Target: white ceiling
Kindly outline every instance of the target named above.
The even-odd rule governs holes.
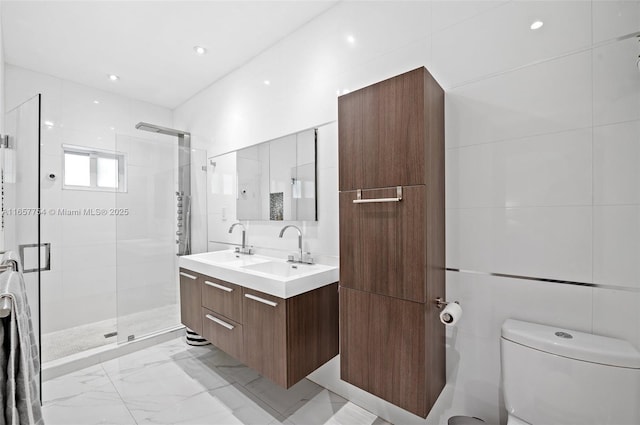
[[[335,4],[335,1],[84,1],[2,1],[2,31],[6,63],[26,68],[174,109],[202,89],[221,78]],[[192,48],[196,45],[205,46],[209,52],[203,56],[197,56]],[[107,75],[112,73],[121,77],[116,83],[108,80]]]

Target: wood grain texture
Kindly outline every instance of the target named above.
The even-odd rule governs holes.
[[[203,326],[202,336],[214,345],[236,359],[243,361],[244,356],[243,347],[243,326],[235,321],[202,307],[201,314]],[[212,316],[232,326],[234,329],[229,329],[207,317],[208,315]]]
[[[362,138],[345,140],[348,145],[362,143],[361,156],[353,146],[339,158],[348,160],[349,166],[363,168],[363,180],[348,189],[363,189],[363,198],[395,197],[394,186],[403,185],[403,201],[396,204],[351,204],[356,195],[341,184],[340,203],[340,264],[341,268],[340,327],[341,374],[345,380],[421,416],[426,416],[445,384],[445,330],[438,317],[439,311],[433,302],[436,297],[445,297],[444,92],[425,68],[420,68],[349,94],[361,96],[362,102],[356,111],[348,111],[346,102],[339,118],[339,128],[344,124],[349,128],[362,128]],[[403,344],[410,339],[420,345],[418,352]],[[340,150],[344,137],[349,137],[350,132],[340,132]],[[394,370],[394,374],[386,374],[385,367]],[[398,331],[395,336],[389,322]],[[376,348],[379,344],[389,348]]]
[[[202,335],[202,331],[201,302],[201,288],[202,276],[189,270],[180,268],[180,271],[196,277],[196,280],[180,275],[180,307],[181,323],[188,327],[198,334]]]
[[[338,284],[334,283],[306,293],[287,299],[287,388],[291,387],[319,367],[337,355],[339,350],[339,330],[338,325],[339,319]]]
[[[425,339],[424,304],[399,299],[341,287],[340,295],[341,347],[341,378],[400,407],[424,417],[427,413],[425,348]]]
[[[338,97],[338,119],[341,124],[339,127],[339,136],[340,144],[338,153],[339,157],[339,190],[346,190],[354,189],[361,186],[363,179],[363,165],[361,161],[355,160],[362,157],[362,140],[363,136],[362,119],[363,110],[362,112],[363,98],[360,91]]]
[[[203,278],[202,293],[202,306],[217,313],[237,322],[242,322],[242,287],[234,284],[211,277],[206,276]],[[219,288],[205,284],[208,281],[228,288],[232,290],[229,292]]]
[[[339,258],[340,264],[340,285],[346,287],[356,289],[364,289],[365,282],[361,279],[362,273],[362,269],[361,238],[360,211],[352,202],[356,197],[356,191],[344,191],[339,193],[339,244],[340,254]]]
[[[286,304],[284,299],[246,288],[243,288],[243,295],[250,294],[277,303],[275,307],[247,298],[243,296],[243,329],[245,353],[244,360],[247,365],[280,386],[287,388],[287,377]]]
[[[338,102],[339,144],[339,187],[341,191],[363,188],[373,188],[425,184],[425,164],[421,159],[425,156],[424,135],[425,129],[423,96],[424,88],[423,69],[417,69],[339,97]]]
[[[425,287],[426,211],[424,207],[426,192],[425,186],[403,187],[403,198],[401,202],[353,204],[356,192],[340,192],[340,257],[341,285],[347,287],[419,302],[425,302]],[[385,198],[396,197],[396,188],[362,190],[362,199]]]
[[[426,340],[430,342],[425,360],[428,366],[429,375],[427,380],[428,398],[433,404],[446,383],[445,368],[445,329],[439,320],[439,311],[431,301],[438,297],[445,299],[445,252],[445,168],[444,91],[428,71],[424,68],[425,92],[424,98],[425,110],[429,112],[424,116],[426,133],[426,144],[425,159],[428,185],[425,209],[427,213],[426,238],[426,274],[427,282],[426,289],[427,307],[425,312],[426,316]]]

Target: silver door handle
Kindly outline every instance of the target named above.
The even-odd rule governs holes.
[[[19,251],[19,255],[22,262],[22,271],[24,274],[29,273],[41,271],[47,271],[51,270],[51,243],[42,243],[40,244],[22,244],[18,246]],[[38,250],[38,256],[40,260],[44,260],[44,265],[41,265],[40,268],[36,267],[29,268],[25,268],[25,249],[29,248],[34,248]],[[44,259],[41,254],[40,248],[45,248]]]
[[[234,326],[215,317],[207,313],[206,318],[230,330],[233,330],[235,326]]]
[[[193,280],[197,279],[196,276],[191,275],[183,272],[179,272],[180,276],[183,276]]]
[[[232,292],[234,288],[230,288],[213,282],[207,281],[204,282],[204,283],[209,286],[216,287],[214,288],[220,289],[227,292]]]
[[[251,294],[244,294],[245,297],[259,302],[270,306],[275,307],[279,304],[278,303],[255,296]]]
[[[355,204],[364,203],[373,203],[396,202],[401,202],[403,195],[401,186],[397,186],[396,188],[397,198],[382,198],[366,199],[362,199],[362,190],[360,189],[357,190],[357,199],[351,201]]]

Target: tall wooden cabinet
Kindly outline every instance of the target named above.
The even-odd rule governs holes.
[[[420,68],[340,97],[338,105],[339,121],[340,295],[340,332],[341,378],[369,392],[422,417],[426,416],[445,385],[445,359],[444,332],[434,300],[445,294],[444,183],[444,92],[425,68]]]

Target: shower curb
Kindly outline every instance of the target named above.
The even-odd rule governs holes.
[[[181,324],[180,326],[166,330],[131,341],[121,344],[114,343],[75,354],[43,364],[41,373],[43,382],[65,375],[69,373],[89,367],[128,354],[177,338],[185,336],[185,328]]]

